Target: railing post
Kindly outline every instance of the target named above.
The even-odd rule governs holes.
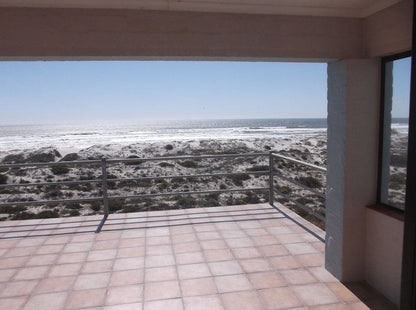
[[[269,204],[273,206],[274,200],[274,164],[273,151],[270,151],[269,154]]]
[[[101,158],[102,178],[102,195],[104,210],[104,214],[103,218],[98,226],[96,230],[96,234],[100,232],[108,216],[109,212],[108,192],[107,175],[107,163],[105,158],[103,158],[102,160]]]
[[[102,175],[102,189],[103,195],[102,193],[103,199],[104,213],[105,217],[107,217],[109,212],[108,191],[107,176],[107,165],[106,160],[104,157],[101,161]]]

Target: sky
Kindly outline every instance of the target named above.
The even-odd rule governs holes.
[[[326,85],[327,81],[326,64],[320,63],[231,62],[159,61],[38,61],[36,62],[0,62],[0,124],[36,124],[130,120],[215,119],[258,118],[326,118],[327,112]]]
[[[411,57],[401,59],[393,61],[393,88],[392,111],[392,117],[398,117],[407,118],[409,115],[410,89],[411,63]]]

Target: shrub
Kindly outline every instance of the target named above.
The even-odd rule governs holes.
[[[128,165],[139,165],[143,163],[143,161],[138,160],[136,161],[132,161],[126,162],[123,164]],[[131,155],[127,157],[129,159],[140,158],[136,155]]]
[[[169,163],[165,162],[161,162],[160,164],[159,162],[159,166],[164,168],[167,167],[174,167],[174,164]]]
[[[180,165],[187,168],[198,168],[198,163],[195,161],[191,160],[187,160],[185,161],[179,162]]]
[[[230,176],[230,177],[234,184],[238,186],[242,186],[243,184],[242,182],[246,180],[249,180],[250,178],[250,176],[248,175],[232,175],[234,176]]]
[[[265,165],[257,165],[259,166],[254,166],[246,169],[246,171],[253,172],[265,171],[269,171],[269,166]]]
[[[171,182],[174,183],[184,183],[185,181],[185,179],[180,177],[175,177],[171,179]]]
[[[323,186],[321,182],[317,179],[313,177],[309,176],[305,177],[301,177],[298,179],[300,183],[301,183],[311,188],[319,188]]]
[[[60,160],[63,161],[75,161],[79,159],[79,157],[77,153],[70,153],[66,155]]]
[[[121,200],[110,200],[109,203],[109,211],[111,212],[115,212],[121,210],[123,208],[123,204]]]
[[[4,157],[4,158],[2,162],[7,164],[11,164],[16,163],[14,164],[20,163],[24,163],[25,161],[23,154],[11,154]]]
[[[93,202],[90,205],[90,207],[92,210],[97,212],[98,211],[101,209],[101,203],[97,201]]]
[[[62,175],[66,174],[70,171],[68,167],[67,166],[55,165],[51,167],[51,170],[54,175]]]
[[[35,214],[31,212],[27,212],[23,211],[24,212],[19,212],[15,214],[10,218],[13,220],[23,220],[32,219],[36,218],[36,214]]]
[[[46,211],[42,211],[35,215],[35,218],[39,219],[50,218],[57,218],[59,217],[59,213],[55,210],[44,210]]]
[[[78,210],[82,208],[82,206],[78,203],[70,203],[65,206],[68,209],[74,210]]]
[[[1,206],[0,209],[0,213],[14,214],[25,211],[28,209],[24,206]]]
[[[77,210],[71,210],[69,214],[71,216],[79,216],[80,214],[81,213]]]
[[[227,186],[225,184],[221,183],[220,185],[220,189],[223,190],[227,189]]]
[[[8,177],[7,175],[0,174],[0,184],[5,184],[7,183]]]
[[[195,206],[196,202],[196,200],[194,198],[190,197],[181,197],[177,200],[176,205],[177,207],[184,208],[191,208]]]
[[[122,210],[123,214],[124,213],[139,212],[140,211],[140,207],[136,205],[129,205],[125,206]]]
[[[282,187],[278,187],[278,189],[281,193],[285,194],[289,194],[293,191],[292,190],[290,187],[286,186],[280,186]]]
[[[165,147],[165,149],[169,151],[169,150],[173,150],[173,145],[169,144],[168,143]]]
[[[144,180],[135,181],[138,183],[136,183],[138,187],[151,187],[152,185],[152,180],[146,179],[142,179]]]
[[[33,154],[29,155],[26,161],[31,163],[42,162],[53,162],[55,159],[55,154],[49,153],[41,153],[37,154]]]

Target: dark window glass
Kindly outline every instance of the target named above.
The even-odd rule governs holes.
[[[380,201],[385,204],[404,210],[406,185],[406,175],[408,136],[409,112],[410,78],[411,58],[407,57],[390,61],[384,63],[385,80],[384,81],[384,102],[383,129],[382,156],[380,188]]]

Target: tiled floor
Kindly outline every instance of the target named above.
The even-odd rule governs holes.
[[[184,309],[188,310],[301,309],[368,309],[363,300],[373,309],[393,309],[391,305],[383,303],[377,294],[358,284],[352,285],[356,295],[339,282],[324,269],[324,243],[315,236],[324,237],[323,232],[279,205],[280,212],[265,204],[253,205],[111,215],[100,234],[93,233],[101,218],[95,217],[72,218],[0,223],[0,309],[38,309],[42,310],[63,309],[122,309],[169,310]]]

